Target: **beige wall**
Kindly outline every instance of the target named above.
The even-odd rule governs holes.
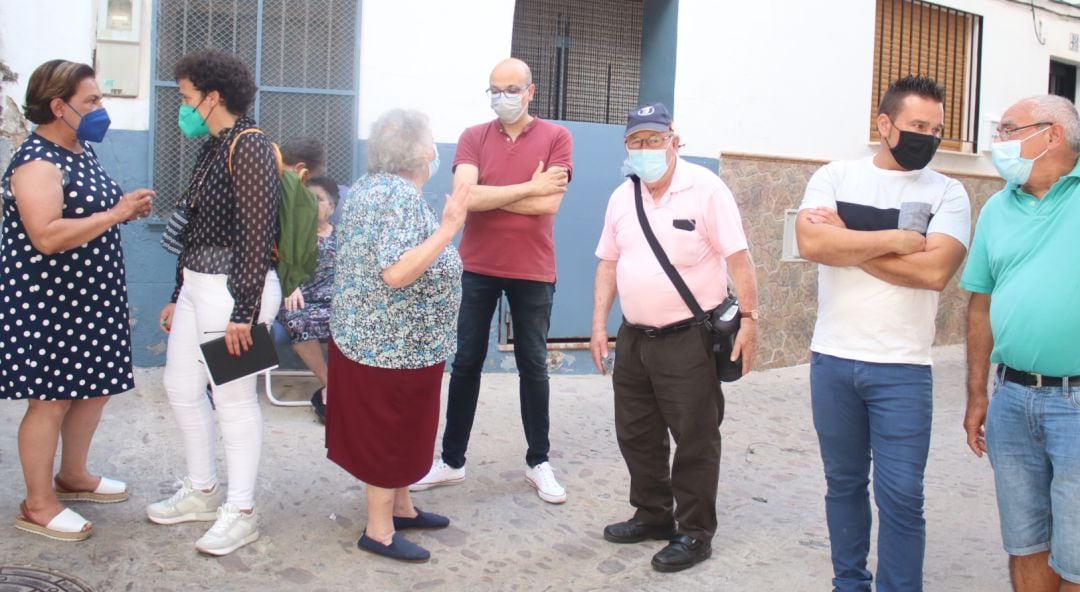
[[[808,179],[825,161],[782,158],[756,155],[724,153],[720,159],[721,176],[734,193],[739,206],[756,266],[761,314],[761,346],[759,366],[765,368],[788,366],[808,362],[809,346],[816,314],[816,265],[809,262],[781,260],[785,210],[798,208]],[[967,294],[957,287],[959,272],[942,295],[937,318],[937,344],[953,344],[963,342]],[[972,200],[973,224],[983,203],[1002,186],[1002,181],[995,177],[949,174],[964,184]]]

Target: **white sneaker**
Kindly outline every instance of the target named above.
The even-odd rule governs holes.
[[[434,461],[432,466],[428,473],[419,481],[409,486],[409,491],[424,491],[434,487],[458,484],[464,481],[465,477],[465,467],[455,468],[449,466],[440,458]]]
[[[245,545],[253,542],[259,538],[258,523],[257,516],[253,510],[249,513],[244,512],[236,505],[227,503],[218,508],[216,522],[195,544],[197,550],[203,553],[219,556],[226,555]]]
[[[559,504],[564,503],[567,499],[567,495],[565,489],[559,484],[554,475],[554,470],[548,462],[543,462],[527,470],[525,474],[525,479],[531,486],[535,488],[539,497],[546,502],[554,504]]]
[[[149,520],[158,524],[168,525],[193,521],[211,521],[216,519],[218,509],[222,502],[222,496],[220,488],[216,484],[210,492],[203,492],[193,487],[189,479],[184,477],[180,489],[170,498],[148,505],[146,509]]]

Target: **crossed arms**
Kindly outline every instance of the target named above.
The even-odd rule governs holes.
[[[559,208],[567,187],[569,177],[567,169],[555,165],[544,171],[544,161],[539,161],[533,176],[529,181],[517,184],[504,186],[490,186],[478,184],[479,171],[477,165],[462,163],[457,165],[454,172],[454,188],[466,184],[471,185],[469,211],[488,211],[498,209],[522,215],[534,215],[555,214]]]
[[[885,282],[904,287],[942,291],[961,264],[966,253],[964,245],[951,236],[941,233],[931,233],[925,237],[915,231],[901,230],[859,231],[848,229],[835,210],[827,208],[809,208],[799,212],[796,221],[796,233],[800,256],[808,260],[827,265],[841,267],[855,266]]]

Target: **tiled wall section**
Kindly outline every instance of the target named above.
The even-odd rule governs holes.
[[[761,344],[759,368],[770,368],[806,363],[809,358],[809,345],[816,314],[816,265],[808,262],[781,260],[785,209],[797,209],[809,177],[826,162],[729,153],[720,158],[720,175],[733,191],[739,206],[756,266],[761,314]],[[958,277],[954,277],[942,295],[937,318],[937,344],[956,344],[964,340],[967,294],[957,287]],[[973,224],[980,206],[1003,185],[999,178],[950,174],[965,185],[973,203]]]

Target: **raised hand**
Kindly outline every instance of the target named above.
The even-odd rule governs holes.
[[[151,212],[152,202],[155,192],[149,189],[141,188],[125,194],[121,198],[112,209],[117,214],[121,221],[127,221],[147,217]]]
[[[464,224],[468,213],[468,209],[472,185],[468,183],[463,183],[456,186],[452,195],[447,195],[442,215],[442,226],[456,233]]]

